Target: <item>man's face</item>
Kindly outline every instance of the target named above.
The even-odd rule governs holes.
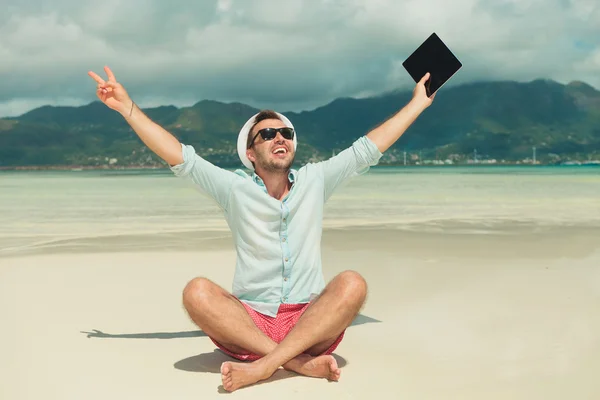
[[[255,139],[251,148],[247,150],[247,156],[250,161],[254,162],[256,170],[263,170],[271,172],[284,172],[289,170],[294,160],[295,154],[293,140],[288,140],[282,137],[279,131],[274,139],[265,141],[260,134]],[[281,128],[286,126],[282,121],[274,119],[267,119],[258,123],[250,133],[253,138],[261,129],[268,128]]]

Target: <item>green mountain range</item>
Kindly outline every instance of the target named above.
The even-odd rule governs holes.
[[[535,80],[526,84],[509,81],[472,83],[440,90],[434,102],[384,156],[382,163],[403,163],[406,150],[409,163],[451,159],[459,163],[474,159],[518,162],[530,158],[534,147],[538,161],[552,163],[576,160],[600,159],[600,91],[582,82],[574,82],[564,85],[548,80]],[[166,165],[147,149],[119,114],[109,109],[99,101],[80,107],[64,107],[44,106],[17,117],[0,119],[0,167],[11,168],[30,166],[153,167]],[[326,158],[339,151],[398,111],[411,97],[411,91],[398,91],[363,99],[341,98],[316,109],[299,113],[282,111],[293,123],[298,133],[297,164]],[[240,103],[223,103],[204,100],[190,107],[163,106],[143,110],[153,119],[185,143],[194,145],[200,155],[223,167],[241,167],[235,148],[238,131],[245,121],[259,110]]]

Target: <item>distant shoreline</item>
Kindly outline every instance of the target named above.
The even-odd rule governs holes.
[[[12,166],[0,167],[0,171],[70,171],[93,170],[168,170],[168,166],[158,166],[154,167],[144,166],[73,166],[63,166],[59,165],[57,166]]]
[[[534,165],[525,163],[472,163],[438,164],[380,164],[372,168],[384,167],[418,168],[434,168],[471,167],[475,168],[480,167],[571,167],[600,167],[600,162],[579,162],[581,163],[545,164],[539,163]],[[59,165],[57,166],[10,166],[0,167],[0,171],[69,171],[73,172],[82,171],[107,171],[148,170],[169,170],[168,166],[138,166],[134,165],[130,166],[63,166]],[[241,169],[244,167],[240,166],[238,167],[222,167],[225,169]]]

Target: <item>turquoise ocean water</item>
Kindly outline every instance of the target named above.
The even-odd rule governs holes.
[[[326,205],[324,228],[380,225],[409,231],[462,232],[484,233],[504,230],[508,227],[526,227],[530,229],[561,228],[600,228],[600,167],[484,167],[375,167],[367,174],[354,179],[338,190]],[[29,171],[0,172],[0,255],[11,255],[37,248],[50,248],[69,241],[115,238],[131,235],[150,238],[154,235],[206,231],[227,233],[227,227],[218,208],[211,200],[200,193],[187,181],[173,176],[168,170],[143,170],[139,171]]]

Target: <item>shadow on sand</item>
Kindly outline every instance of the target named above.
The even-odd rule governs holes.
[[[240,362],[229,356],[220,350],[216,349],[213,352],[200,354],[177,361],[174,365],[176,369],[187,372],[220,374],[220,369],[223,362],[228,361]],[[173,339],[203,337],[207,336],[203,331],[199,330],[192,331],[174,332],[131,333],[127,334],[110,334],[95,329],[90,332],[84,331],[80,332],[86,334],[88,338],[133,339]],[[282,369],[277,370],[269,379],[257,383],[251,386],[259,385],[284,379],[300,376],[302,376],[293,372]],[[382,321],[360,314],[355,319],[350,326],[356,326],[369,323],[379,323]],[[348,364],[347,360],[337,354],[333,354],[339,367],[342,368]],[[221,384],[218,388],[218,392],[222,394],[228,393]]]
[[[158,332],[144,333],[112,334],[103,332],[99,330],[94,329],[91,331],[82,331],[81,333],[86,334],[88,338],[99,338],[122,339],[179,339],[183,338],[206,337],[207,335],[201,330],[177,332]],[[379,320],[359,314],[355,319],[350,326],[355,326],[370,323],[379,323]]]

